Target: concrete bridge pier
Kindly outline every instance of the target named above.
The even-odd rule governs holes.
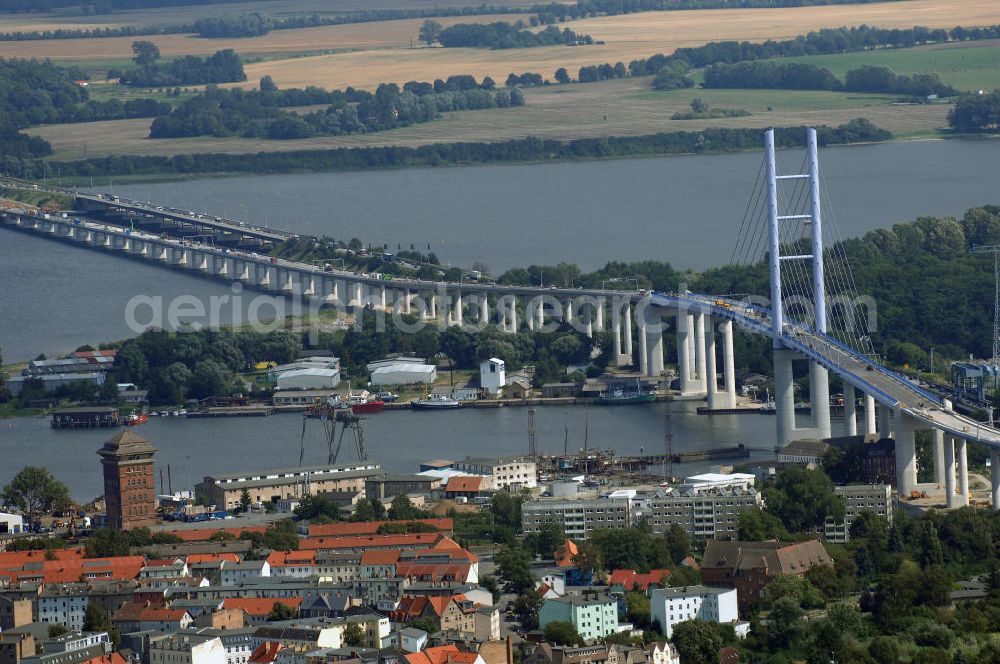
[[[227,278],[231,275],[230,259],[223,257],[216,256],[213,260],[213,274],[221,278]]]
[[[956,452],[958,459],[959,506],[968,506],[970,497],[969,490],[967,447],[967,440],[960,437],[957,441]]]
[[[268,290],[272,288],[272,283],[269,266],[264,265],[257,265],[256,270],[256,285],[263,290]]]
[[[587,337],[593,339],[593,334],[594,310],[593,306],[586,306],[581,308],[578,311],[583,323],[583,330]]]
[[[622,350],[622,332],[621,309],[622,308],[612,305],[611,314],[611,334],[615,367],[624,365]]]
[[[731,320],[726,320],[722,322],[723,342],[723,375],[725,390],[725,401],[719,405],[724,408],[736,408],[736,387],[733,332],[733,324]]]
[[[708,408],[713,409],[718,408],[720,402],[718,388],[717,372],[716,339],[716,330],[711,316],[708,316],[708,323],[704,328],[704,335],[706,366],[706,400]]]
[[[509,333],[517,333],[517,302],[516,297],[508,294],[497,299],[497,307],[498,323],[503,331]]]
[[[810,362],[810,390],[812,405],[812,420],[819,439],[831,438],[829,379],[827,369],[815,362]]]
[[[945,455],[944,432],[935,428],[932,432],[932,447],[934,471],[934,482],[939,485],[945,484]]]
[[[254,269],[252,264],[245,261],[234,261],[234,272],[237,280],[244,283],[253,284],[255,277],[255,273],[251,271]]]
[[[874,397],[868,394],[863,394],[864,402],[865,434],[872,435],[877,433],[876,418],[876,409]]]
[[[481,293],[476,296],[478,312],[477,319],[477,323],[482,327],[490,323],[489,306],[489,301],[487,293]]]
[[[302,290],[302,295],[306,297],[315,297],[321,292],[322,284],[317,289],[317,280],[321,281],[321,277],[315,277],[311,275],[303,273],[299,273],[299,277]]]
[[[639,345],[639,355],[640,373],[645,376],[650,376],[648,345],[648,329],[644,310],[638,310],[636,320],[638,329]]]
[[[694,348],[695,366],[697,382],[697,392],[701,394],[707,393],[707,385],[709,378],[707,375],[707,362],[705,313],[699,311],[693,314],[694,324]],[[710,377],[714,381],[714,375]]]
[[[649,335],[647,342],[649,353],[648,367],[650,376],[662,376],[664,368],[663,320],[658,310],[652,310],[653,316],[653,320],[647,324],[647,328]],[[648,316],[652,308],[646,307],[646,315]]]
[[[897,430],[895,440],[895,459],[897,492],[901,498],[908,497],[917,485],[917,464],[915,442],[915,435],[917,424],[912,418],[902,415],[897,424]]]
[[[843,434],[846,436],[857,436],[856,392],[854,386],[844,381],[843,386]]]
[[[783,447],[794,439],[795,425],[795,405],[793,375],[793,360],[796,353],[785,349],[773,348],[773,355],[775,382],[775,397],[777,445]]]
[[[623,353],[625,357],[625,363],[630,365],[633,361],[634,346],[633,341],[632,318],[632,310],[631,303],[626,301],[624,309],[624,319],[623,323],[624,341]]]
[[[461,291],[453,294],[449,293],[446,297],[446,319],[449,326],[462,326],[462,298]]]
[[[956,475],[957,471],[955,449],[955,439],[949,436],[944,442],[943,448],[944,462],[944,482],[946,498],[946,506],[950,508],[960,507],[960,500],[956,490]]]
[[[174,248],[173,250],[173,264],[179,267],[189,267],[190,263],[188,254],[190,253],[187,250]]]
[[[209,272],[209,254],[201,252],[194,252],[193,270],[194,269],[205,272]]]
[[[363,290],[361,282],[355,282],[349,285],[350,291],[350,298],[347,305],[350,307],[360,308],[363,304]]]
[[[383,284],[378,287],[378,307],[383,311],[387,310],[387,297],[386,288]]]
[[[890,408],[879,403],[878,412],[878,433],[884,438],[889,438],[893,437],[892,417],[892,412]]]
[[[568,298],[562,305],[564,312],[564,322],[568,325],[572,325],[575,319],[574,302],[573,298]]]
[[[162,245],[155,245],[156,259],[161,262],[167,263],[171,262],[172,258],[171,252],[166,246]],[[96,243],[96,236],[95,238],[95,245]]]
[[[683,311],[679,311],[676,317],[676,336],[678,361],[679,391],[683,396],[694,392],[691,377],[691,345],[689,339],[691,332],[691,318]]]
[[[597,303],[594,309],[594,318],[593,325],[596,332],[600,333],[605,331],[604,314],[605,298],[602,297]]]

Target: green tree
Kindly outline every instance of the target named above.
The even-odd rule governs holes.
[[[407,627],[410,627],[421,630],[429,634],[433,634],[439,631],[439,626],[434,619],[427,617],[422,617],[413,620],[407,623]]]
[[[535,583],[535,578],[530,569],[530,557],[524,546],[519,543],[504,548],[496,554],[495,558],[499,575],[504,580],[507,592],[516,594],[520,594],[533,591]]]
[[[299,540],[296,529],[295,523],[290,519],[283,519],[270,525],[265,531],[262,538],[262,545],[270,549],[285,551],[298,550],[299,546]]]
[[[426,517],[426,513],[422,510],[416,508],[405,494],[399,494],[393,498],[388,513],[389,520],[408,520]]]
[[[64,508],[71,503],[68,487],[62,482],[54,477],[46,468],[27,466],[17,473],[14,477],[3,489],[2,498],[4,504],[18,508],[28,519],[31,524],[35,525],[39,516]]]
[[[289,620],[294,618],[296,614],[294,609],[288,605],[279,601],[275,601],[267,617],[267,621],[271,622]]]
[[[515,496],[507,492],[497,492],[493,497],[491,504],[491,509],[494,519],[495,524],[506,526],[512,528],[515,532],[519,532],[521,528],[521,509],[522,501],[519,496]]]
[[[582,640],[573,623],[568,621],[554,621],[547,623],[544,629],[545,641],[552,644],[559,645],[573,646],[580,644]]]
[[[69,633],[70,630],[65,626],[61,624],[50,624],[47,630],[47,634],[50,639],[53,639],[63,635]]]
[[[513,611],[516,616],[522,628],[527,631],[533,630],[538,628],[538,612],[544,601],[532,589],[518,595],[513,604]]]
[[[262,92],[278,92],[278,87],[275,83],[271,75],[266,75],[260,78],[259,87]]]
[[[95,603],[91,602],[87,606],[84,619],[83,628],[83,632],[107,632],[112,643],[114,650],[117,650],[120,644],[120,633],[113,626],[107,614]]]
[[[666,540],[668,553],[672,562],[679,565],[689,554],[689,550],[690,544],[687,532],[683,527],[678,524],[671,524],[664,534]]]
[[[644,630],[652,628],[650,601],[648,596],[642,592],[627,592],[625,596],[627,611],[627,620],[633,624],[636,628]]]
[[[738,539],[745,541],[762,541],[772,539],[783,540],[787,541],[790,537],[787,531],[779,518],[767,512],[757,509],[750,508],[739,511],[737,525]]]
[[[420,40],[428,45],[432,45],[438,38],[444,27],[439,23],[432,20],[425,20],[420,27],[418,36]]]
[[[686,664],[716,664],[719,660],[719,651],[723,644],[719,631],[710,623],[700,620],[690,620],[674,624],[672,631],[672,640],[677,649],[680,660]]]
[[[249,512],[252,504],[251,497],[248,489],[244,488],[241,492],[239,500],[239,506],[238,511],[241,513],[245,513]]]
[[[781,471],[773,483],[765,487],[764,492],[767,512],[777,517],[790,532],[797,533],[806,532],[823,526],[828,517],[838,521],[843,519],[845,510],[843,499],[833,493],[833,485],[829,477],[821,471],[793,467]]]
[[[878,636],[869,643],[869,653],[872,659],[879,664],[896,664],[901,661],[901,649],[898,641],[894,638],[887,636]]]
[[[131,543],[129,536],[126,532],[118,531],[108,528],[98,529],[85,543],[85,555],[89,558],[97,558],[116,557],[128,555]]]
[[[571,79],[565,67],[559,67],[555,72],[554,77],[557,82],[561,84],[569,83]]]
[[[709,103],[705,101],[700,98],[695,98],[691,101],[690,106],[692,110],[696,114],[703,114],[708,112],[710,108]]]
[[[133,60],[137,66],[143,67],[147,67],[153,64],[160,59],[161,55],[160,51],[156,44],[150,41],[143,41],[141,40],[132,42]]]
[[[364,647],[366,644],[365,633],[359,624],[355,623],[349,623],[346,627],[343,634],[343,642],[346,646],[355,647]]]

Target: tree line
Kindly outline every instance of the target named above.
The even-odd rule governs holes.
[[[567,28],[562,30],[550,25],[537,33],[526,29],[522,21],[512,24],[505,22],[458,24],[441,29],[433,39],[448,49],[454,47],[500,49],[538,47],[544,46],[593,44],[593,39],[588,35],[578,34]]]
[[[810,63],[788,62],[769,60],[753,60],[729,64],[722,63],[708,66],[704,71],[703,87],[749,89],[754,88],[779,89],[820,90],[896,94],[919,97],[934,95],[945,97],[955,96],[959,93],[955,88],[942,82],[937,73],[916,73],[912,75],[902,75],[885,66],[865,65],[847,72],[843,82],[829,69]]]
[[[76,161],[51,162],[44,164],[0,156],[0,171],[21,173],[30,178],[41,178],[43,174],[58,170],[66,177],[92,176],[238,172],[243,173],[264,173],[318,171],[346,171],[460,164],[535,162],[615,157],[726,152],[762,148],[764,138],[759,130],[712,128],[701,131],[661,133],[641,136],[609,137],[566,141],[532,138],[495,142],[440,143],[414,147],[396,146],[285,151],[252,155],[195,153],[171,157],[134,155],[99,157]],[[893,135],[860,118],[836,127],[819,126],[820,141],[826,145],[889,140]],[[777,129],[778,142],[783,148],[805,145],[806,127]]]
[[[684,77],[689,70],[708,66],[774,58],[832,54],[891,48],[904,48],[924,44],[943,43],[953,41],[974,41],[1000,38],[1000,25],[976,28],[932,29],[920,26],[907,29],[886,29],[868,26],[846,27],[819,30],[785,41],[769,41],[761,43],[729,41],[711,42],[702,46],[679,48],[670,55],[659,54],[630,61],[627,67],[628,76],[656,76],[666,67],[670,67],[672,75],[677,78]],[[606,73],[609,68],[620,72],[619,63],[613,64],[600,65]],[[580,77],[583,82],[596,79]],[[690,87],[684,83],[675,87]]]
[[[94,0],[94,2],[85,2],[84,6],[98,9],[102,13],[109,13],[114,10],[129,10],[179,6],[221,4],[240,2],[244,0]],[[0,13],[37,12],[42,13],[65,7],[77,7],[81,5],[80,0],[0,0]]]
[[[578,0],[575,4],[552,3],[541,7],[533,7],[532,11],[537,12],[539,22],[549,23],[603,15],[608,16],[631,13],[657,11],[741,8],[773,8],[849,4],[866,4],[882,0]]]
[[[121,85],[132,87],[169,87],[181,85],[197,85],[247,81],[241,57],[232,49],[220,50],[208,57],[184,56],[164,63],[159,61],[160,55],[158,48],[150,42],[135,42],[132,47],[136,54],[134,60],[138,66],[124,70],[115,69],[108,72],[108,79],[117,79]]]
[[[1000,132],[1000,90],[987,94],[972,93],[960,96],[948,117],[949,125],[957,131],[971,133],[993,133]]]
[[[381,131],[430,121],[440,116],[442,112],[516,106],[523,105],[523,94],[517,89],[487,90],[477,86],[462,90],[426,91],[427,83],[401,90],[396,84],[380,84],[374,94],[366,91],[334,91],[325,95],[329,104],[328,109],[302,114],[281,110],[273,102],[280,100],[279,93],[212,89],[179,105],[168,114],[157,118],[151,125],[149,137],[156,138],[209,135],[214,136],[240,136],[274,139],[297,139],[320,135],[330,136]]]

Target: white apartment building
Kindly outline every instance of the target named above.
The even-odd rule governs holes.
[[[37,600],[39,622],[65,625],[70,631],[79,631],[83,629],[86,609],[90,599],[89,595],[91,591],[87,585],[82,583],[71,584],[50,584],[45,586]]]
[[[850,529],[856,517],[863,511],[869,511],[885,519],[888,523],[892,523],[893,515],[892,486],[885,484],[857,485],[836,486],[834,490],[835,494],[843,498],[845,505],[845,517],[841,522],[836,522],[831,518],[827,518],[824,529],[824,537],[828,542],[845,543],[850,539]]]
[[[654,534],[663,534],[674,524],[681,525],[692,539],[736,539],[739,512],[745,509],[763,509],[763,496],[754,489],[743,490],[736,488],[716,488],[710,490],[688,491],[682,490],[658,495],[650,501],[651,525]]]
[[[450,468],[463,474],[487,476],[493,476],[493,487],[497,490],[518,490],[522,488],[537,488],[537,465],[533,460],[525,458],[478,458],[468,457],[461,461],[455,461]]]
[[[650,606],[652,619],[659,624],[660,632],[671,639],[674,625],[686,621],[695,619],[712,622],[737,624],[738,618],[737,592],[735,588],[717,588],[698,585],[676,588],[654,588],[651,593]]]
[[[522,507],[522,527],[525,534],[538,532],[548,523],[558,524],[570,539],[584,540],[590,531],[606,529],[623,529],[632,526],[631,508],[629,500],[607,499],[593,500],[542,500],[525,502]]]

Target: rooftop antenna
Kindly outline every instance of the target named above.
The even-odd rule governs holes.
[[[534,407],[529,407],[527,410],[529,418],[528,432],[529,456],[532,460],[537,459],[537,447],[535,421],[535,411]]]

